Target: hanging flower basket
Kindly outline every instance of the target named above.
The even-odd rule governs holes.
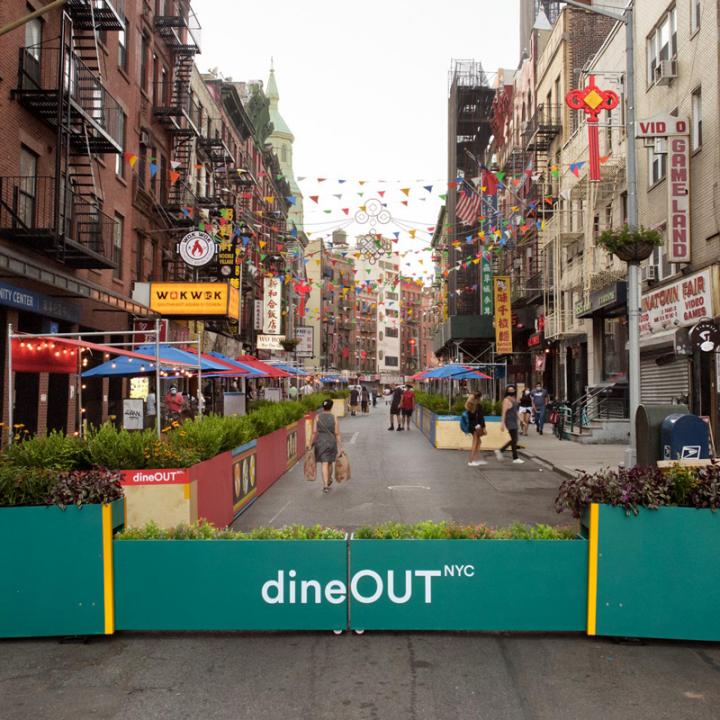
[[[656,230],[641,227],[632,229],[626,225],[619,229],[605,230],[600,236],[597,242],[598,246],[617,256],[622,261],[630,263],[635,262],[640,262],[649,258],[655,248],[663,245],[663,236]]]
[[[286,352],[293,352],[299,343],[299,339],[288,339],[281,341],[281,345]]]

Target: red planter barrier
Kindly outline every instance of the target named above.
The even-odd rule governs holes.
[[[234,516],[233,509],[233,471],[232,453],[228,451],[195,465],[190,468],[190,478],[197,482],[197,509],[198,519],[204,519],[219,527],[228,526],[232,521]]]

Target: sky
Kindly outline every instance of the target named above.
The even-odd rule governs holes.
[[[202,53],[196,59],[202,72],[215,67],[225,76],[237,80],[267,80],[273,57],[280,96],[280,111],[295,135],[294,168],[305,199],[305,228],[312,239],[328,236],[333,229],[344,228],[350,237],[375,230],[392,239],[399,232],[397,247],[403,255],[403,270],[412,275],[428,274],[431,265],[427,249],[447,185],[447,107],[448,75],[452,59],[477,59],[487,72],[518,66],[518,0],[370,0],[357,4],[339,0],[272,0],[264,2],[231,2],[227,0],[193,0],[193,7],[202,26]],[[385,224],[360,216],[361,223],[352,222],[360,208],[373,198],[384,204],[392,219]]]

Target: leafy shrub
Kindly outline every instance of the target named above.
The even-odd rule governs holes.
[[[344,531],[318,525],[310,526],[293,525],[282,528],[258,528],[245,532],[217,528],[205,520],[192,525],[182,524],[170,529],[162,529],[152,522],[141,528],[127,528],[116,535],[116,539],[121,540],[213,540],[217,539],[232,540],[341,540],[345,538]]]
[[[640,507],[655,509],[664,506],[680,506],[716,509],[720,508],[720,465],[712,464],[704,468],[691,468],[675,466],[667,470],[661,470],[655,467],[634,467],[630,469],[620,468],[616,470],[608,468],[594,473],[582,473],[575,477],[562,482],[554,505],[559,513],[568,509],[578,518],[591,503],[600,503],[623,507],[627,513],[637,514]]]
[[[421,391],[416,391],[416,398],[417,404],[425,407],[432,412],[439,415],[461,415],[465,408],[467,396],[456,396],[448,410],[448,397],[437,393],[429,393]],[[481,400],[484,416],[500,415],[501,411],[501,402],[495,402],[489,399],[485,398]]]
[[[53,504],[65,507],[73,504],[79,507],[88,504],[98,504],[109,503],[123,497],[123,490],[120,484],[120,477],[117,473],[102,469],[92,469],[94,470],[78,471],[72,472],[61,475],[50,491],[45,504]]]
[[[76,436],[69,436],[57,431],[52,431],[45,437],[36,436],[15,442],[5,450],[4,459],[16,467],[31,468],[40,468],[64,471],[88,465],[84,442]]]
[[[44,505],[58,479],[58,471],[34,467],[20,467],[4,464],[0,468],[0,506],[29,506]]]
[[[454,523],[423,521],[415,524],[407,524],[391,522],[376,526],[361,527],[353,535],[357,539],[474,539],[539,540],[556,540],[573,539],[578,535],[572,528],[554,527],[543,525],[529,526],[517,523],[507,528],[494,529],[484,525],[462,525]]]
[[[130,432],[124,429],[120,430],[110,423],[105,423],[99,428],[91,428],[86,438],[87,452],[92,465],[114,469],[140,469],[146,467],[146,460],[149,449],[156,440],[155,432],[150,430]]]

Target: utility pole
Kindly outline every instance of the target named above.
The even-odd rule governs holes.
[[[635,78],[634,7],[633,0],[629,1],[622,14],[584,4],[575,0],[565,0],[566,4],[574,8],[610,18],[625,25],[626,45],[625,102],[627,157],[627,223],[631,230],[638,227],[637,178],[637,161],[635,135]],[[628,286],[627,299],[629,344],[629,376],[628,380],[629,392],[630,444],[626,451],[626,466],[631,467],[635,464],[637,456],[637,439],[635,425],[635,417],[640,401],[641,388],[640,375],[640,332],[639,325],[641,300],[640,293],[640,267],[638,262],[629,262],[628,267]]]
[[[30,13],[15,21],[13,21],[6,25],[0,28],[0,37],[27,23],[34,19],[42,16],[54,10],[62,7],[66,4],[67,0],[57,0],[35,11]]]

